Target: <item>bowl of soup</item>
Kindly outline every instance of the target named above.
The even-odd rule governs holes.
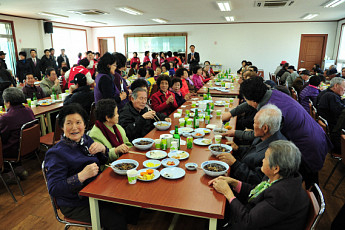
[[[137,149],[142,150],[147,150],[151,148],[154,143],[154,140],[150,138],[138,138],[134,140],[133,139],[132,143]]]
[[[118,160],[111,163],[111,167],[115,173],[119,174],[120,175],[126,175],[128,170],[135,169],[139,166],[139,163],[137,161],[130,159],[120,159],[122,160]]]
[[[216,156],[221,154],[224,153],[230,153],[232,151],[232,147],[228,145],[224,144],[213,144],[208,147],[211,152],[211,154]]]
[[[159,122],[155,122],[154,125],[158,130],[163,131],[168,130],[170,128],[171,124],[170,122],[164,121],[157,121]]]
[[[229,168],[229,166],[227,163],[220,161],[212,160],[208,160],[210,161],[206,161],[201,164],[201,167],[207,176],[208,175],[214,177],[220,176],[226,174]]]

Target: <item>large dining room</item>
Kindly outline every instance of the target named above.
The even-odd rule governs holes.
[[[142,1],[134,0],[58,0],[0,0],[0,230],[73,229],[183,230],[278,229],[294,229],[336,230],[345,228],[345,120],[345,6],[345,0],[229,0],[225,1],[209,0]]]

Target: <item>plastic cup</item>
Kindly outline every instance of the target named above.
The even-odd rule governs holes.
[[[196,101],[193,101],[192,104],[192,108],[195,108],[196,106]]]
[[[185,112],[188,117],[190,113],[190,110],[188,109],[186,109]]]
[[[155,139],[155,147],[156,149],[160,149],[161,145],[161,139]]]
[[[0,110],[2,113],[3,109],[3,106],[0,106]]]
[[[180,118],[179,121],[179,125],[180,127],[184,127],[185,125],[185,118]]]
[[[32,102],[30,97],[29,99],[28,97],[27,102],[29,107],[31,107],[31,102]]]
[[[177,141],[173,141],[171,142],[171,146],[170,150],[173,151],[178,150],[178,142]]]
[[[217,144],[221,144],[222,135],[215,135],[215,143]]]
[[[128,170],[127,172],[127,176],[129,184],[136,184],[138,173],[138,171],[133,169],[132,170]]]
[[[218,117],[221,116],[221,110],[216,110],[216,114]]]
[[[69,93],[69,90],[65,90],[65,92],[68,96]]]
[[[183,110],[182,109],[177,109],[177,111],[179,114],[183,114],[182,113]]]

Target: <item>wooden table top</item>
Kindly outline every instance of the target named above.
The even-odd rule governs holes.
[[[108,168],[102,173],[91,183],[81,190],[80,195],[86,196],[109,201],[147,208],[198,216],[206,218],[223,218],[224,214],[226,201],[225,197],[214,190],[206,183],[213,178],[204,174],[203,170],[189,171],[185,168],[185,164],[189,162],[197,163],[200,167],[202,162],[209,160],[216,160],[215,156],[211,156],[207,146],[198,146],[194,144],[192,149],[187,149],[185,144],[181,146],[181,150],[189,152],[190,156],[188,159],[180,161],[179,167],[185,169],[186,173],[185,177],[175,180],[169,180],[162,177],[154,181],[148,182],[137,181],[135,185],[128,184],[127,175],[122,176],[114,173],[112,169]],[[166,131],[159,131],[154,129],[144,137],[156,139],[162,134],[166,134],[178,124],[178,118],[173,118],[173,113],[170,117],[172,120],[172,125],[170,129]],[[143,161],[147,160],[146,156],[132,153],[122,155],[121,159],[134,159],[139,162],[138,170],[143,168]],[[213,117],[210,124],[221,124],[221,119],[216,118],[215,112],[213,112]],[[182,109],[190,109],[191,105],[191,101],[187,101]],[[230,124],[234,129],[236,124],[236,119],[231,119]],[[204,137],[210,139],[214,137],[213,131]],[[134,146],[131,150],[138,152],[146,153],[148,151],[138,151]],[[215,107],[215,111],[219,109],[224,111],[224,107]],[[236,98],[233,106],[237,106],[239,102]],[[217,100],[230,100],[225,98],[217,98]],[[221,142],[226,143],[225,138]],[[187,138],[181,137],[182,141]],[[157,170],[162,170],[162,166]],[[204,123],[201,127],[205,127]],[[153,145],[152,150],[155,149]]]
[[[58,103],[54,103],[50,105],[44,106],[37,106],[33,108],[31,108],[35,116],[47,113],[48,112],[49,112],[59,109],[63,107],[63,102],[56,102]]]
[[[238,83],[235,83],[234,86],[235,86],[234,89],[229,89],[228,92],[224,92],[213,89],[210,89],[210,92],[211,96],[237,96],[239,95],[240,87]],[[207,89],[210,87],[210,83],[209,82],[206,84],[196,92],[199,94],[202,94],[207,93]],[[220,87],[222,86],[218,86],[213,83],[212,86],[215,87]]]

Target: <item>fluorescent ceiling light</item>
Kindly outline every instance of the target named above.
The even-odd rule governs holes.
[[[115,8],[118,10],[129,14],[136,15],[143,15],[143,12],[140,11],[129,7],[117,7],[119,8]]]
[[[167,23],[168,21],[164,19],[158,18],[154,19],[151,19],[151,20],[156,22],[159,23]]]
[[[326,8],[331,7],[335,7],[339,5],[344,2],[345,2],[345,0],[333,0],[331,1],[330,1],[324,4],[325,9]]]
[[[302,19],[309,20],[313,18],[318,16],[320,14],[307,14],[303,16]]]
[[[226,21],[230,22],[234,21],[234,17],[232,16],[225,16]]]
[[[98,24],[103,25],[107,25],[107,23],[96,21],[86,21],[86,23]]]
[[[41,15],[54,17],[65,18],[69,18],[69,16],[57,14],[46,12],[41,12],[37,13],[37,14]]]
[[[221,12],[222,11],[231,11],[231,9],[230,2],[226,1],[227,2],[217,2],[218,6]]]

